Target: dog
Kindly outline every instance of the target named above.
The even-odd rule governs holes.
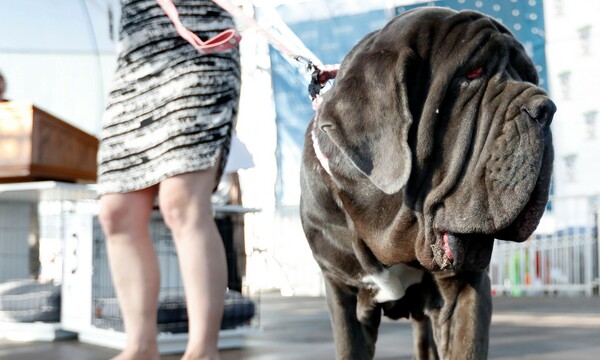
[[[491,287],[487,271],[495,239],[523,242],[534,232],[547,205],[553,158],[550,124],[557,107],[538,85],[538,73],[524,49],[507,28],[492,18],[474,11],[457,12],[446,8],[419,8],[396,16],[385,27],[366,36],[344,58],[332,88],[322,96],[322,103],[307,128],[301,168],[301,191],[300,212],[303,229],[315,258],[323,273],[338,359],[370,359],[374,356],[377,334],[382,314],[394,319],[410,318],[413,325],[415,359],[487,359],[492,308]]]

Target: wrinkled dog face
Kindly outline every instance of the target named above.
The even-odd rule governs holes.
[[[332,175],[342,189],[354,194],[353,186],[376,187],[380,192],[379,200],[398,199],[410,210],[418,223],[415,256],[422,265],[431,270],[454,268],[479,270],[488,266],[494,237],[521,242],[531,235],[538,223],[547,202],[553,157],[550,123],[556,108],[544,91],[537,86],[538,78],[535,68],[523,49],[506,28],[491,18],[475,12],[456,12],[446,9],[412,11],[398,17],[380,31],[367,36],[344,60],[334,87],[326,96],[317,124],[343,155],[343,159],[331,162]],[[387,247],[366,240],[378,258],[386,257],[376,249]],[[396,224],[397,242],[408,229]],[[348,163],[356,172],[348,171]],[[355,181],[343,183],[349,178]]]

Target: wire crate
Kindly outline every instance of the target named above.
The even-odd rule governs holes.
[[[57,307],[50,309],[55,318],[39,319],[34,322],[2,321],[0,308],[0,337],[22,340],[54,340],[59,332],[65,336],[78,336],[80,341],[119,349],[125,347],[125,334],[109,271],[103,235],[98,220],[98,205],[94,186],[53,182],[40,182],[6,185],[0,185],[0,219],[0,290],[19,281],[20,290],[32,285],[45,292],[52,285],[54,297],[41,306],[40,299],[23,290],[20,298],[3,296],[4,303],[11,301],[20,304],[39,310],[48,309],[52,299]],[[259,294],[248,295],[244,284],[245,250],[242,240],[234,238],[241,220],[250,211],[239,206],[216,206],[215,218],[225,244],[228,263],[229,285],[219,345],[222,349],[242,346],[243,335],[258,328]],[[177,257],[170,233],[162,220],[160,213],[157,209],[153,214],[150,228],[159,259],[161,278],[159,318],[159,348],[162,354],[183,352],[187,341],[187,316]],[[50,325],[45,335],[36,335],[33,326]],[[22,330],[15,332],[15,326]]]

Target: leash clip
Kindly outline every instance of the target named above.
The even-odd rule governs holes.
[[[313,70],[315,67],[312,61],[309,59],[305,57],[300,55],[297,55],[293,57],[295,60],[305,65],[306,66],[306,70],[309,71]]]
[[[321,90],[326,84],[330,80],[336,77],[340,65],[321,65],[317,66],[309,59],[299,55],[297,55],[292,57],[297,61],[306,65],[306,71],[312,71],[311,76],[311,80],[308,86],[308,90],[310,97],[314,102],[319,95]]]
[[[292,58],[305,65],[307,71],[312,71],[311,80],[308,86],[308,91],[310,96],[312,100],[315,100],[318,96],[323,85],[320,81],[319,77],[322,71],[318,69],[311,60],[301,55],[297,55]]]

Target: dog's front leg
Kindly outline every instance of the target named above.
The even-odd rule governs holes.
[[[426,316],[415,318],[414,315],[411,319],[413,334],[413,339],[414,359],[419,360],[439,360],[439,358],[433,336],[431,325],[431,320]]]
[[[431,317],[433,333],[440,360],[478,360],[487,359],[488,353],[489,333],[492,311],[491,288],[488,272],[462,272],[457,274],[447,275],[442,274],[435,276],[435,281],[442,299],[442,307],[438,309],[431,309],[425,312]]]
[[[360,321],[357,315],[358,291],[351,287],[337,283],[332,279],[325,278],[326,283],[327,299],[336,348],[336,359],[342,360],[364,360],[373,359],[378,330],[381,320],[381,312],[379,308],[366,312],[362,312]]]

